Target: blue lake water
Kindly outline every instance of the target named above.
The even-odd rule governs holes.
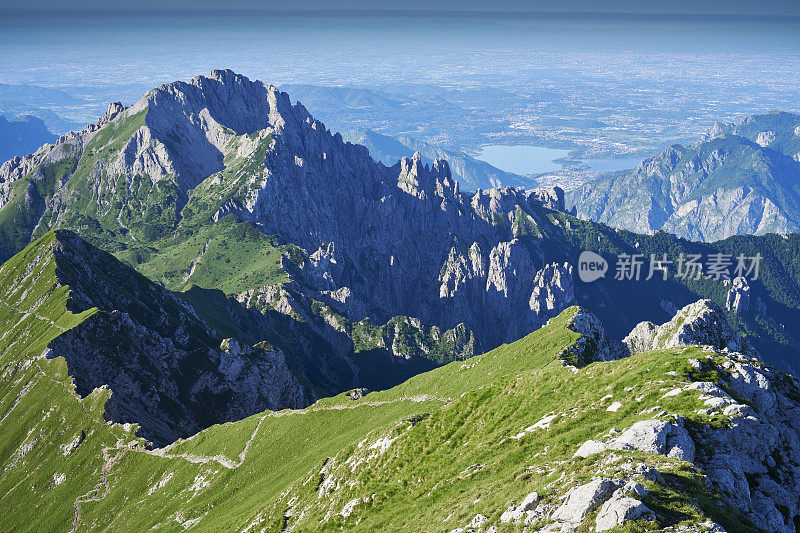
[[[475,158],[484,161],[504,171],[522,175],[527,175],[558,170],[563,168],[553,160],[567,156],[568,150],[522,145],[486,145],[481,148],[481,152]]]

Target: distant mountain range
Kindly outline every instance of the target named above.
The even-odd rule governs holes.
[[[59,134],[82,127],[81,124],[58,115],[52,110],[64,110],[86,106],[87,102],[58,89],[27,84],[6,84],[0,83],[0,114],[10,117],[19,117],[30,116],[43,120],[49,131]],[[35,146],[19,153],[15,152],[11,155],[24,155],[34,150]],[[0,142],[0,151],[7,151],[5,142]]]
[[[24,156],[37,150],[42,144],[55,142],[57,136],[49,131],[41,119],[31,116],[25,116],[9,120],[0,114],[0,160],[6,161],[16,156]]]
[[[632,171],[612,174],[570,192],[566,203],[576,206],[579,216],[641,233],[663,230],[694,240],[713,241],[740,234],[790,233],[800,230],[800,115],[781,111],[747,118],[735,124],[717,124],[714,130],[692,147],[676,145],[645,161]]]

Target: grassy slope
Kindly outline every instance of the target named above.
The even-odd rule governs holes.
[[[569,461],[580,443],[655,415],[644,412],[657,405],[687,418],[690,429],[693,423],[725,424],[725,419],[711,419],[695,414],[702,405],[694,392],[662,399],[663,393],[690,379],[689,357],[707,357],[697,348],[645,354],[617,362],[596,363],[572,372],[557,356],[577,335],[565,328],[572,310],[550,324],[521,340],[465,362],[456,362],[413,378],[400,386],[353,401],[346,394],[321,401],[306,410],[261,414],[239,422],[217,426],[159,452],[127,451],[111,471],[108,496],[83,508],[83,528],[130,531],[154,527],[170,530],[193,524],[200,532],[239,529],[251,525],[279,531],[287,520],[303,531],[350,529],[368,531],[405,528],[416,531],[446,531],[464,525],[479,512],[496,522],[501,511],[533,490],[555,499],[563,487],[598,474],[603,456]],[[691,465],[662,457],[648,459],[663,471],[668,484],[655,487],[645,503],[667,515],[669,523],[697,521],[705,514],[735,529],[742,527],[735,518],[716,505]],[[331,457],[330,474],[339,481],[336,490],[319,499],[320,470]],[[535,430],[518,439],[510,438],[549,414],[558,414],[550,429]],[[396,438],[382,455],[369,447],[381,437]],[[346,519],[339,514],[347,502],[359,498],[355,514]],[[615,414],[604,409],[615,399],[624,404]],[[690,376],[716,381],[716,375]],[[284,513],[292,507],[294,518],[285,519]]]
[[[75,499],[90,492],[100,480],[104,446],[113,446],[118,439],[132,440],[123,427],[107,425],[101,416],[110,391],[100,388],[82,400],[77,397],[64,358],[50,359],[40,357],[48,343],[59,334],[92,316],[96,308],[74,315],[65,309],[69,290],[56,284],[55,263],[48,250],[55,240],[54,234],[48,234],[0,267],[0,349],[2,369],[0,376],[0,469],[0,517],[0,530],[49,530],[66,529],[73,521]],[[68,445],[76,439],[83,441],[71,452]]]
[[[266,285],[289,281],[280,264],[281,256],[293,247],[278,244],[275,238],[265,235],[247,223],[236,222],[234,215],[229,215],[216,223],[197,227],[193,233],[184,239],[167,238],[146,248],[140,247],[123,250],[117,253],[117,257],[126,262],[151,279],[161,281],[171,290],[182,290],[194,285],[206,288],[223,290],[227,295]]]
[[[296,247],[279,243],[275,237],[265,235],[248,223],[237,221],[234,215],[225,216],[215,223],[211,219],[225,203],[232,201],[243,203],[260,181],[267,152],[272,144],[271,135],[253,140],[244,135],[233,138],[228,145],[223,170],[207,178],[192,191],[185,206],[181,209],[179,222],[169,233],[154,239],[142,239],[115,252],[118,257],[152,279],[159,280],[172,290],[182,290],[190,284],[211,289],[218,289],[230,294],[288,280],[280,265],[280,258],[284,253],[297,254]],[[248,140],[255,143],[253,151],[245,156],[236,155],[239,145]],[[192,264],[194,269],[189,276]]]

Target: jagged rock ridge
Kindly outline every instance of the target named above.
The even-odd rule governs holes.
[[[56,283],[50,291],[68,288],[67,309],[77,315],[89,311],[90,315],[74,327],[68,329],[49,343],[43,356],[49,358],[62,357],[66,360],[78,393],[84,397],[98,388],[110,388],[112,392],[105,409],[107,419],[114,422],[139,424],[143,437],[163,445],[180,437],[187,437],[212,424],[240,419],[266,409],[298,408],[310,404],[315,398],[313,391],[305,389],[287,366],[283,353],[265,342],[248,348],[231,339],[222,342],[198,317],[194,309],[168,291],[152,283],[108,254],[93,247],[70,232],[59,230],[50,239],[46,236],[36,250],[37,256],[30,264],[26,278],[17,280],[20,285],[33,283],[46,274],[42,267],[53,263]]]
[[[97,245],[125,257],[132,265],[168,251],[202,232],[213,238],[215,229],[234,221],[296,248],[281,263],[288,283],[242,280],[225,292],[251,308],[277,310],[289,316],[308,316],[307,309],[325,309],[315,333],[347,352],[350,324],[365,321],[382,326],[398,318],[434,341],[419,343],[417,353],[429,351],[452,331],[456,338],[450,360],[523,337],[575,302],[585,306],[609,324],[610,337],[620,338],[644,317],[660,322],[671,308],[716,294],[715,287],[686,287],[677,282],[656,287],[651,299],[634,297],[639,287],[616,287],[601,279],[591,285],[574,281],[572,267],[582,248],[607,254],[641,249],[663,251],[663,237],[649,239],[581,221],[565,212],[564,192],[502,188],[463,193],[444,160],[426,166],[418,154],[388,167],[371,159],[366,148],[343,141],[277,89],[227,71],[215,71],[209,76],[160,86],[128,109],[113,104],[105,117],[82,132],[65,136],[28,157],[8,161],[0,170],[0,209],[15,216],[0,218],[0,255],[14,252],[52,227],[73,228]],[[784,327],[799,311],[773,302],[787,299],[769,292],[794,291],[799,282],[788,273],[752,290],[770,312],[765,325],[744,313],[751,331]],[[239,260],[234,251],[207,253],[201,244],[183,264],[142,268],[155,280],[191,282],[206,263]],[[793,243],[758,241],[760,248],[772,247],[773,266]],[[778,348],[800,344],[791,330]],[[792,366],[785,350],[775,357]],[[674,241],[680,251],[689,244]],[[384,346],[396,346],[386,335]]]
[[[210,76],[163,85],[129,108],[112,105],[103,120],[79,133],[67,135],[30,156],[9,161],[0,170],[0,208],[16,198],[12,189],[26,185],[30,192],[27,227],[33,237],[51,227],[88,225],[103,236],[124,243],[148,242],[178,228],[214,221],[231,214],[312,253],[334,242],[338,271],[329,273],[317,297],[357,321],[369,316],[382,323],[397,315],[414,317],[449,330],[462,322],[490,346],[517,338],[542,324],[573,301],[569,269],[545,262],[543,254],[515,240],[520,228],[545,224],[543,204],[555,209],[561,193],[545,195],[510,188],[462,194],[446,162],[438,160],[431,166],[423,165],[419,153],[390,167],[372,161],[366,148],[345,142],[277,89],[227,71],[214,71]],[[38,175],[66,159],[70,162],[52,183]],[[560,272],[554,287],[539,271],[546,267]],[[470,271],[460,270],[468,252]],[[337,298],[346,289],[350,297]]]

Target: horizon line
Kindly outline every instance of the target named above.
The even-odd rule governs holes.
[[[163,9],[139,8],[108,8],[92,9],[88,8],[70,9],[65,8],[57,9],[32,7],[34,8],[20,8],[0,9],[1,13],[7,16],[33,16],[41,18],[61,17],[65,15],[73,17],[84,16],[94,17],[119,15],[160,16],[175,16],[210,15],[221,16],[250,15],[254,14],[275,16],[306,15],[310,14],[332,16],[377,15],[385,16],[394,15],[409,17],[466,15],[471,17],[478,16],[484,17],[553,16],[613,18],[658,17],[680,19],[694,17],[704,17],[725,20],[736,20],[745,18],[763,21],[785,21],[789,19],[800,20],[800,14],[762,14],[740,13],[690,12],[637,11],[598,11],[576,10],[571,11],[539,10],[502,10],[464,9],[410,10],[373,8],[369,9],[326,9],[304,8],[292,9],[244,8],[222,9],[210,7],[198,7],[191,10],[167,8]]]

